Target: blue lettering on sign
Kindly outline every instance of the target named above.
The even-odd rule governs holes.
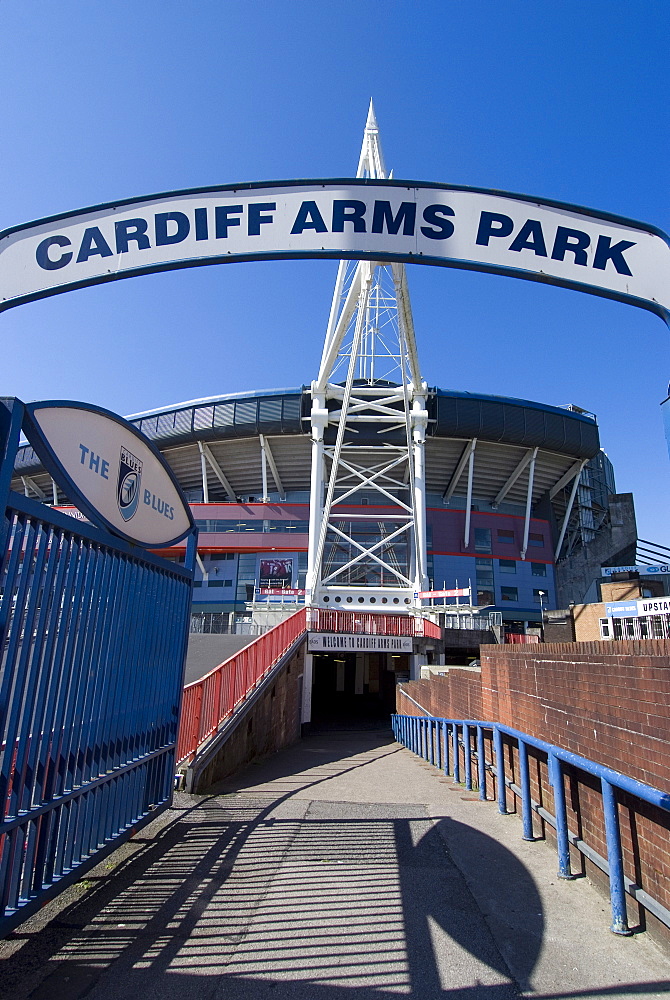
[[[62,235],[55,235],[44,240],[39,244],[36,250],[36,261],[41,268],[48,270],[53,270],[61,268],[67,265],[72,260],[73,252],[67,252],[62,254],[57,258],[49,257],[49,249],[56,246],[63,247],[71,246],[71,241],[66,237]]]
[[[88,260],[92,256],[99,255],[103,257],[113,256],[113,252],[98,227],[90,227],[85,230],[76,259],[78,263]]]
[[[260,235],[261,231],[260,224],[268,224],[274,221],[272,216],[264,213],[276,210],[276,202],[269,203],[251,203],[248,207],[248,236]]]
[[[98,226],[85,227],[75,256],[71,240],[63,234],[52,235],[42,240],[35,249],[36,263],[44,270],[59,270],[73,262],[84,263],[93,257],[105,258],[118,254],[152,249],[149,225],[153,221],[153,246],[158,247],[182,243],[190,238],[200,242],[211,239],[209,209],[197,206],[191,215],[181,211],[157,212],[150,221],[140,217],[115,221],[113,242]],[[510,216],[498,212],[481,211],[475,240],[478,246],[501,246],[500,240],[510,241],[504,245],[513,254],[531,253],[536,256],[604,271],[612,267],[618,274],[633,276],[625,254],[637,244],[629,240],[612,241],[612,237],[600,235],[596,238],[581,230],[558,225],[553,235],[546,232],[540,220],[529,218],[518,225]],[[425,207],[418,225],[416,202],[402,201],[396,208],[389,200],[375,200],[371,207],[361,200],[334,199],[330,211],[330,232],[336,233],[352,232],[405,237],[418,235],[416,230],[427,239],[439,241],[449,239],[455,232],[455,212],[449,205],[436,203]],[[260,236],[264,228],[275,223],[276,202],[253,202],[246,205],[214,205],[214,239],[227,240],[231,229],[241,227],[246,212],[246,236]],[[320,208],[315,200],[305,200],[300,205],[290,231],[292,237],[306,232],[325,233],[329,231],[324,208]]]
[[[351,223],[353,227],[353,232],[366,232],[366,224],[364,218],[365,212],[367,207],[364,202],[357,200],[341,200],[337,199],[333,201],[332,214],[332,232],[344,232],[345,223]]]
[[[231,218],[230,215],[241,215],[243,211],[243,206],[239,205],[233,206],[216,206],[215,211],[215,232],[216,238],[226,238],[228,235],[228,229],[233,226],[239,226],[240,222],[239,218]]]
[[[109,462],[96,453],[91,449],[80,443],[79,446],[81,454],[80,464],[87,466],[89,470],[99,475],[103,478],[109,480]]]
[[[291,235],[301,234],[306,229],[312,229],[319,233],[324,233],[328,231],[327,227],[319,210],[315,201],[303,201],[297,214],[291,231]]]
[[[572,254],[574,264],[587,267],[589,263],[587,251],[591,248],[591,238],[587,232],[558,225],[550,255],[553,260],[564,261],[567,254]],[[613,245],[610,237],[600,235],[598,239],[591,267],[604,271],[610,261],[618,273],[633,276],[623,253],[637,244],[623,240]],[[489,246],[492,238],[506,238],[512,235],[514,230],[514,221],[508,215],[481,211],[476,241],[478,245]],[[541,223],[537,220],[528,219],[523,223],[508,249],[517,252],[526,249],[531,250],[538,256],[547,257],[546,243]]]
[[[624,274],[632,276],[632,272],[623,256],[623,252],[636,244],[629,241],[621,241],[613,246],[611,246],[611,238],[601,235],[598,239],[593,265],[594,268],[605,270],[608,260],[612,261],[618,273]]]
[[[159,498],[148,489],[145,488],[143,496],[144,504],[150,507],[158,513],[163,515],[170,520],[174,520],[174,507]]]
[[[509,248],[510,251],[519,252],[524,249],[528,249],[533,250],[536,255],[540,256],[547,257],[547,252],[543,233],[541,223],[536,220],[529,219],[523,225]]]
[[[186,239],[190,231],[190,222],[187,216],[182,212],[168,212],[155,215],[155,240],[156,246],[167,245],[179,243]],[[169,227],[172,222],[173,227]],[[173,231],[168,231],[172,228]]]
[[[208,229],[207,208],[196,208],[194,211],[196,241],[208,240]]]
[[[138,250],[146,249],[150,249],[150,242],[146,233],[148,226],[146,220],[139,218],[119,221],[115,222],[116,246],[117,253],[124,253],[129,251],[129,242],[136,242]]]
[[[389,234],[396,235],[399,231],[401,223],[403,227],[403,235],[414,235],[416,212],[416,205],[412,202],[402,202],[396,215],[393,216],[390,201],[375,201],[371,233],[383,233],[385,227]]]
[[[588,234],[581,231],[559,226],[557,230],[551,256],[555,260],[564,261],[566,252],[571,252],[574,256],[574,263],[583,266],[588,266],[588,257],[586,251],[590,244],[590,238]]]
[[[421,234],[430,239],[440,240],[449,238],[454,232],[454,225],[446,216],[455,216],[454,212],[449,206],[440,204],[436,204],[425,207],[423,214],[423,219],[430,225],[421,227]]]

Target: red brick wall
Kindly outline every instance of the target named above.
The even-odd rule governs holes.
[[[480,672],[470,669],[451,668],[446,677],[435,676],[431,679],[411,682],[402,687],[431,715],[449,718],[478,720],[482,718],[482,689]],[[397,711],[406,714],[422,714],[412,702],[399,694],[397,701]],[[457,706],[458,714],[454,714],[451,706]]]
[[[402,688],[432,714],[446,718],[498,721],[659,788],[670,790],[670,642],[661,640],[609,642],[552,643],[530,646],[481,646],[481,674],[451,669],[448,677],[406,684]],[[670,814],[635,802],[620,793],[620,819],[626,874],[670,910]],[[599,782],[566,768],[566,792],[569,826],[600,854],[607,856]],[[547,779],[546,765],[541,755],[531,755],[532,796],[553,813],[553,795]],[[506,747],[506,776],[518,782],[518,762],[516,750]],[[408,714],[422,713],[399,693],[398,711]],[[585,870],[583,859],[574,853],[573,871]],[[537,833],[545,832],[536,817]],[[492,778],[488,796],[495,795]],[[598,878],[598,873],[589,866],[589,874]],[[632,923],[636,923],[638,914],[631,914]],[[491,760],[488,740],[486,758]]]

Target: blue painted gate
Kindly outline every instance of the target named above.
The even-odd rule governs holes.
[[[13,411],[1,406],[0,502],[4,503],[4,521],[0,526],[0,642],[0,934],[5,934],[171,803],[174,776],[174,760],[191,598],[195,532],[187,540],[186,567],[161,558],[100,529],[9,490],[23,410],[20,403]]]

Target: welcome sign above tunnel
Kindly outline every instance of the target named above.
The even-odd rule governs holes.
[[[351,179],[276,182],[187,190],[106,204],[12,228],[0,233],[0,310],[75,288],[155,271],[235,261],[288,258],[343,258],[420,263],[493,272],[568,287],[616,299],[654,311],[667,321],[670,314],[670,248],[666,234],[652,226],[574,206],[496,191],[412,181]]]

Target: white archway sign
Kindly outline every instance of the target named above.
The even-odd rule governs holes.
[[[150,272],[234,261],[291,258],[331,258],[429,264],[491,272],[558,285],[626,302],[655,312],[670,324],[670,242],[667,235],[653,226],[575,206],[491,190],[399,180],[344,179],[256,183],[172,192],[101,205],[15,227],[0,232],[0,310],[72,289]]]

